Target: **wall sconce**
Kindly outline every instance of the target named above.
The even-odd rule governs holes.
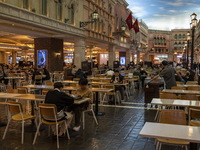
[[[61,55],[61,53],[60,52],[56,52],[55,55],[56,57],[60,57]]]
[[[98,16],[99,16],[98,12],[95,10],[91,15],[91,21],[81,22],[80,23],[80,28],[83,27],[84,27],[90,23],[93,23],[97,21],[98,20]]]
[[[117,32],[113,32],[112,35],[112,36],[116,36],[116,35],[125,33],[126,27],[124,24],[121,26],[121,31]]]

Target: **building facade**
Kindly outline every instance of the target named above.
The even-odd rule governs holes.
[[[171,48],[171,33],[170,31],[156,30],[149,30],[148,35],[148,60],[154,63],[159,63],[163,60],[166,60],[173,61],[173,52]]]

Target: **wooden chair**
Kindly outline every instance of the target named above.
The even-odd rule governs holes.
[[[180,95],[180,99],[187,100],[199,100],[200,95],[186,94],[184,95]]]
[[[162,93],[161,91],[160,96],[160,98],[167,99],[177,99],[177,95],[172,93]]]
[[[185,85],[197,85],[199,83],[195,82],[191,82],[189,81],[185,83],[187,84]]]
[[[7,102],[8,108],[8,122],[6,128],[4,132],[3,138],[1,139],[5,139],[6,134],[10,123],[11,121],[12,120],[17,121],[22,123],[22,135],[21,142],[23,145],[24,141],[24,124],[26,120],[29,120],[35,118],[35,116],[26,114],[23,113],[22,107],[21,103],[17,102]]]
[[[47,90],[43,89],[42,91],[42,95],[46,95],[49,90]]]
[[[188,90],[200,91],[200,87],[191,87],[193,86],[190,87],[189,85]]]
[[[187,88],[179,86],[178,86],[175,86],[171,87],[171,89],[178,90],[185,90]]]
[[[48,81],[47,82],[46,80],[45,85],[52,86],[54,85],[54,82]]]
[[[34,84],[42,84],[42,75],[35,75],[34,82]]]
[[[57,141],[57,148],[59,148],[59,142],[58,131],[58,127],[60,123],[64,123],[65,125],[68,139],[70,139],[69,133],[68,130],[68,126],[66,122],[66,120],[60,119],[62,120],[57,120],[57,108],[55,104],[39,104],[38,109],[39,107],[39,123],[37,127],[37,132],[36,130],[35,136],[33,141],[33,145],[35,144],[37,137],[38,133],[39,135],[39,130],[42,123],[44,124],[51,125],[56,125],[56,129]],[[43,116],[45,116],[52,117],[54,121],[49,121],[43,118]]]
[[[79,78],[73,78],[73,81],[79,81],[81,79]]]
[[[18,90],[16,89],[7,89],[6,92],[9,93],[18,93]]]
[[[186,122],[186,116],[184,111],[182,110],[161,110],[160,115],[159,121],[160,123],[171,124],[184,125],[188,124]],[[184,146],[186,150],[188,149],[189,142],[182,141],[176,140],[161,139],[157,139],[156,149],[161,150],[162,144],[178,145],[183,146]]]
[[[25,87],[17,87],[17,90],[19,94],[27,94],[28,93],[28,89]]]
[[[176,84],[183,85],[184,83],[180,81],[176,81]]]
[[[199,122],[200,116],[200,107],[191,107],[187,108],[189,109],[189,114],[188,112],[189,116],[188,118],[189,124],[189,125],[194,126],[198,126],[199,128],[200,124],[200,120]]]
[[[113,91],[110,92],[106,92],[103,97],[101,104],[103,104],[106,98],[110,96],[112,96],[114,98],[115,106],[118,101],[118,104],[122,103],[121,102],[121,95],[119,91],[115,91],[115,86],[110,84],[107,85],[104,85],[104,88],[112,89]]]

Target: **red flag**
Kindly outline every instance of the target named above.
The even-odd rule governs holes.
[[[139,29],[138,20],[136,19],[132,27],[135,31],[135,33],[139,32]]]
[[[132,27],[133,28],[132,15],[131,13],[130,13],[126,20],[127,25],[129,29],[130,31]]]

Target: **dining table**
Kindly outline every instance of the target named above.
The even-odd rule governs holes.
[[[169,99],[157,98],[153,98],[151,102],[151,104],[155,105],[166,106],[176,106],[189,107],[191,106],[196,107],[200,107],[200,101],[196,100],[192,100],[176,99]]]
[[[24,77],[16,76],[7,76],[9,77],[5,77],[5,79],[12,80],[12,88],[15,89],[16,87],[16,81],[22,79],[24,79]]]
[[[182,141],[191,142],[190,147],[191,150],[197,150],[197,144],[195,143],[200,143],[200,127],[184,125],[166,124],[162,123],[148,122],[146,122],[143,127],[139,134],[139,136],[141,136],[151,138],[156,138],[172,140],[178,140]]]
[[[165,89],[161,91],[164,93],[168,93],[181,94],[195,94],[200,95],[200,91],[188,90],[183,90],[169,89]]]

